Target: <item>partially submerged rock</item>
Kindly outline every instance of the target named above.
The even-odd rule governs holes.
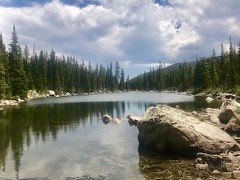
[[[113,121],[113,118],[109,115],[104,115],[102,118],[103,122],[106,124],[107,124],[111,121]]]
[[[184,154],[190,154],[192,155],[198,152],[202,152],[212,154],[218,154],[229,150],[233,147],[240,150],[240,145],[229,135],[224,131],[220,129],[212,124],[207,122],[201,121],[192,115],[180,109],[173,108],[165,105],[159,105],[155,107],[150,107],[146,112],[142,120],[138,122],[139,136],[139,145],[145,147],[150,147],[156,149],[161,152],[163,151],[168,152],[170,151],[175,153]]]
[[[128,119],[129,124],[132,125],[137,125],[138,122],[142,120],[142,117],[140,117],[129,114],[127,117]]]
[[[124,122],[120,119],[116,118],[114,118],[114,123],[117,124],[122,124]]]

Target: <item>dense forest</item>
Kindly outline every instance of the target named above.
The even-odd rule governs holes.
[[[203,58],[199,58],[196,55],[196,62],[186,62],[166,68],[162,68],[161,62],[158,69],[151,68],[149,72],[145,72],[133,79],[129,82],[132,89],[145,90],[156,90],[160,91],[165,90],[178,90],[183,91],[190,90],[194,92],[231,92],[240,94],[240,43],[237,50],[235,46],[234,47],[230,36],[229,41],[229,50],[227,51],[224,50],[223,44],[221,44],[221,54],[217,57],[215,51],[213,48],[211,57]]]
[[[50,53],[45,51],[40,51],[39,54],[33,52],[33,56],[30,56],[30,52],[28,46],[25,46],[23,52],[18,42],[18,38],[15,26],[13,26],[11,41],[9,51],[6,51],[6,48],[3,42],[2,34],[0,34],[0,99],[18,97],[25,98],[28,90],[35,90],[40,93],[44,93],[48,90],[54,90],[56,93],[61,94],[68,92],[73,94],[86,93],[97,91],[114,91],[127,89],[124,71],[120,67],[118,62],[113,66],[111,62],[107,68],[101,65],[97,65],[92,67],[91,63],[80,62],[72,57],[57,57],[53,49]]]
[[[223,44],[221,44],[221,54],[217,56],[213,48],[211,57],[203,58],[196,57],[196,61],[191,63],[187,62],[176,64],[166,68],[162,68],[162,63],[159,63],[159,68],[155,69],[151,67],[149,72],[145,72],[130,80],[129,77],[125,78],[125,74],[117,61],[114,65],[111,62],[107,68],[102,65],[92,66],[90,62],[79,61],[72,57],[58,57],[53,50],[51,52],[41,51],[30,56],[29,46],[25,45],[23,52],[18,42],[18,38],[15,26],[13,26],[12,36],[9,51],[7,51],[3,41],[2,33],[0,36],[0,99],[19,97],[23,98],[26,97],[28,90],[35,90],[40,93],[48,92],[46,90],[53,90],[58,94],[62,94],[68,92],[74,94],[95,92],[99,91],[134,90],[155,90],[159,91],[166,90],[176,90],[183,91],[190,90],[194,92],[199,92],[203,91],[208,92],[232,92],[240,94],[240,43],[237,49],[232,43],[231,36],[229,39],[229,46],[228,50],[224,50]]]

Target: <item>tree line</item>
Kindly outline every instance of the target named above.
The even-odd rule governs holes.
[[[234,47],[230,36],[229,41],[229,50],[225,50],[222,43],[221,46],[221,54],[217,57],[214,48],[210,57],[200,58],[196,57],[196,61],[189,63],[185,62],[178,65],[174,65],[163,69],[160,63],[158,69],[151,68],[149,72],[145,72],[134,78],[129,82],[131,89],[146,90],[156,90],[160,91],[165,90],[178,90],[182,91],[191,90],[196,93],[198,92],[207,91],[211,92],[215,91],[240,93],[240,42],[238,48]]]
[[[129,77],[125,79],[125,73],[117,61],[114,67],[111,62],[106,68],[102,65],[96,65],[94,68],[89,61],[89,63],[83,62],[85,61],[80,62],[72,56],[64,57],[66,56],[58,57],[54,51],[49,52],[41,50],[38,54],[34,53],[30,57],[30,51],[26,44],[22,52],[22,50],[18,42],[18,38],[15,26],[13,26],[10,47],[8,52],[3,41],[2,33],[0,36],[0,99],[11,98],[17,96],[23,98],[27,96],[27,90],[35,90],[40,93],[44,93],[48,90],[53,90],[57,93],[60,94],[68,92],[73,94],[86,93],[97,91],[114,91],[127,89],[127,81],[129,81]]]

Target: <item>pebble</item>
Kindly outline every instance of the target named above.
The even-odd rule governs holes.
[[[216,170],[214,170],[213,173],[215,175],[220,175],[221,174],[220,171]]]
[[[196,164],[196,166],[195,167],[201,170],[207,170],[208,168],[208,164],[204,163],[206,164]]]

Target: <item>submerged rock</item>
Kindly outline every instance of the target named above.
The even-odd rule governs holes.
[[[179,154],[188,154],[193,155],[198,152],[202,152],[212,154],[218,154],[229,150],[233,147],[239,149],[240,145],[229,135],[224,131],[210,123],[201,121],[195,117],[191,114],[184,111],[180,109],[173,108],[165,105],[159,105],[155,107],[151,107],[146,111],[142,120],[138,122],[139,138],[139,145],[143,147],[148,147],[156,149],[161,152],[171,152]]]

